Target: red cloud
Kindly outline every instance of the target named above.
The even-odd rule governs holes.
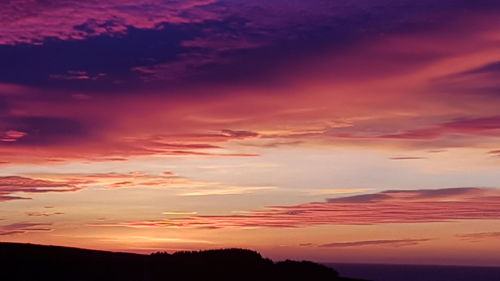
[[[195,216],[184,218],[155,221],[139,221],[123,223],[117,225],[133,227],[190,227],[214,229],[219,228],[238,228],[271,227],[285,228],[292,227],[303,227],[319,225],[362,225],[396,223],[414,223],[447,222],[462,220],[500,220],[500,190],[496,189],[476,188],[449,188],[450,189],[393,190],[372,194],[361,195],[328,199],[326,202],[309,203],[293,206],[277,206],[251,212],[247,215],[229,216]]]

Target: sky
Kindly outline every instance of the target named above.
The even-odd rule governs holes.
[[[390,1],[386,0],[133,0],[9,0],[0,2],[0,241],[35,243],[142,253],[234,247],[250,248],[276,260],[290,258],[329,262],[431,264],[500,266],[500,2],[493,0]]]

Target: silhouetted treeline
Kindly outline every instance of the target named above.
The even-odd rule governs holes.
[[[115,281],[156,281],[179,280],[229,280],[233,281],[260,280],[278,281],[283,280],[318,280],[341,281],[354,280],[339,277],[336,271],[325,266],[310,262],[283,261],[275,263],[268,259],[263,258],[259,253],[253,251],[240,249],[231,249],[200,251],[195,252],[159,253],[148,255],[87,250],[81,249],[51,246],[44,246],[28,244],[0,243],[0,280],[13,281],[94,281],[98,280]]]

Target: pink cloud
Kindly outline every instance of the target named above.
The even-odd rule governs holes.
[[[16,142],[17,140],[22,138],[26,136],[27,134],[27,133],[19,131],[13,130],[9,130],[5,132],[3,138],[0,138],[0,141],[5,142]]]
[[[100,173],[94,174],[90,173],[46,174],[41,173],[28,175],[31,181],[36,182],[32,185],[37,186],[36,181],[42,184],[59,183],[61,187],[70,186],[74,188],[65,191],[75,191],[91,187],[98,187],[111,189],[124,188],[135,188],[166,189],[175,190],[178,195],[183,196],[200,196],[231,195],[258,192],[277,188],[273,186],[264,186],[232,185],[214,181],[207,181],[195,180],[179,176],[171,172],[165,172],[158,174],[151,174],[139,172],[121,173],[110,172],[112,173]],[[5,194],[17,192],[33,193],[40,192],[55,192],[55,189],[46,189],[40,190],[35,188],[22,189],[18,186],[12,190],[4,190]],[[8,200],[23,199],[25,198],[5,198],[4,201]],[[43,216],[43,213],[35,213]],[[57,190],[62,193],[63,190]],[[50,213],[53,215],[59,213]]]
[[[410,223],[450,222],[462,220],[500,220],[500,190],[483,188],[449,188],[447,189],[398,190],[383,191],[379,193],[342,197],[329,199],[325,202],[308,203],[294,206],[275,206],[260,210],[251,211],[248,215],[212,216],[194,216],[186,218],[152,221],[138,221],[115,224],[114,226],[139,227],[187,227],[215,229],[220,228],[252,228],[256,227],[273,228],[305,227],[320,225],[368,225],[377,224]]]
[[[27,198],[13,195],[19,193],[40,193],[63,192],[71,192],[78,191],[80,188],[69,182],[59,182],[44,180],[15,176],[9,176],[5,177],[0,177],[0,202],[3,201],[21,199],[29,199]]]
[[[218,132],[141,136],[123,136],[115,138],[110,138],[106,136],[90,136],[77,140],[76,136],[67,140],[61,139],[51,144],[45,146],[43,150],[33,151],[33,144],[19,141],[24,135],[16,139],[10,138],[3,140],[17,143],[13,145],[1,145],[2,139],[0,139],[0,151],[3,159],[2,163],[6,165],[17,163],[55,163],[75,160],[102,161],[127,161],[129,157],[154,155],[159,156],[188,156],[211,157],[254,157],[260,155],[256,153],[242,153],[225,149],[222,144],[235,140],[244,140],[258,137],[258,133],[247,131],[241,131],[223,130]],[[87,149],[73,149],[84,145]],[[129,130],[137,129],[130,126]]]
[[[389,34],[383,38],[366,38],[346,50],[316,53],[306,52],[304,61],[290,60],[294,67],[284,66],[269,73],[270,84],[246,83],[222,84],[204,81],[181,89],[134,89],[119,99],[112,95],[88,95],[79,91],[70,93],[71,99],[55,98],[49,102],[44,99],[32,98],[53,94],[59,97],[63,93],[3,86],[0,91],[15,91],[8,98],[9,111],[0,121],[0,133],[12,130],[28,134],[17,139],[0,136],[10,142],[0,142],[0,152],[3,164],[29,163],[56,163],[75,160],[98,161],[126,161],[129,157],[142,156],[246,157],[259,155],[260,148],[273,148],[283,145],[349,145],[399,147],[422,147],[429,149],[448,147],[485,145],[499,137],[498,100],[473,99],[471,103],[464,95],[456,95],[453,100],[442,98],[434,84],[430,83],[433,79],[491,62],[498,53],[492,46],[493,37],[487,35],[495,31],[497,19],[488,18],[480,19],[472,15],[449,22],[446,28],[454,33],[438,29],[431,32],[411,32],[407,34]],[[93,1],[74,5],[83,9],[76,18],[89,16],[84,12],[89,10],[112,14],[123,5],[133,7],[149,3],[148,1],[99,3]],[[39,7],[41,14],[25,15],[20,12],[19,21],[34,17],[34,29],[44,13],[48,13],[47,31],[54,27],[72,30],[72,24],[51,24],[64,5],[56,0],[50,8]],[[169,1],[170,5],[184,9],[205,10],[207,1]],[[260,2],[243,4],[241,13],[248,13],[261,5],[275,11],[280,5]],[[255,28],[259,25],[279,27],[278,21],[295,21],[286,14],[283,18],[247,24]],[[306,10],[310,18],[331,14],[332,5],[324,2],[325,9]],[[47,116],[55,119],[41,126],[39,120],[30,126],[16,119],[40,119]],[[74,70],[61,78],[85,78],[90,74]],[[286,7],[288,13],[294,13],[296,8],[316,6],[310,3],[295,3],[294,8]],[[148,19],[143,26],[137,18],[131,26],[148,28],[153,25]],[[36,31],[40,38],[25,36],[26,40],[43,40],[47,34]],[[218,48],[219,45],[204,45],[198,42],[200,47]],[[232,74],[231,68],[241,64],[235,63],[225,72]],[[58,120],[60,131],[51,124]],[[9,7],[27,12],[31,9]],[[152,0],[150,8],[160,4]],[[478,23],[464,30],[470,22]],[[481,58],[475,54],[490,54]],[[253,61],[253,57],[243,57],[248,61]],[[103,4],[110,9],[99,9]],[[463,36],[471,37],[464,43]],[[42,145],[44,149],[33,149]]]

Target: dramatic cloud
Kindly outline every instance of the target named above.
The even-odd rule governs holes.
[[[103,2],[97,1],[88,1],[84,3],[72,0],[56,0],[49,3],[27,0],[6,1],[0,5],[3,26],[0,30],[0,44],[17,44],[21,43],[42,44],[46,39],[73,40],[80,40],[104,34],[116,35],[124,34],[129,28],[146,29],[156,29],[161,24],[176,24],[223,20],[229,17],[251,20],[248,26],[264,33],[269,29],[273,30],[285,26],[307,27],[306,22],[310,24],[331,23],[333,16],[334,22],[355,24],[345,20],[369,11],[374,19],[384,19],[385,23],[390,22],[392,17],[413,16],[426,12],[431,15],[437,11],[467,8],[471,10],[492,9],[499,8],[493,1],[477,1],[473,4],[462,1],[442,1],[438,4],[429,0],[421,1],[418,5],[410,1],[404,1],[399,5],[390,5],[387,0],[365,1],[361,0],[345,2],[346,1],[334,2],[321,0],[311,2],[274,0],[245,2],[230,0],[203,0],[171,1],[161,0],[119,1],[115,0]],[[373,22],[368,18],[357,25]],[[212,40],[204,44],[218,44]],[[412,23],[408,18],[405,24],[409,25]]]
[[[427,242],[433,239],[401,239],[399,240],[377,240],[365,241],[343,242],[338,242],[319,245],[321,247],[343,248],[348,247],[354,247],[373,246],[377,247],[378,246],[382,246],[382,247],[386,246],[399,248],[400,247],[414,246],[419,244],[423,242]]]
[[[496,45],[499,5],[488,0],[470,3],[451,1],[404,1],[397,5],[384,0],[370,1],[252,1],[216,0],[164,1],[160,0],[85,2],[56,0],[49,2],[18,0],[0,4],[1,18],[5,21],[0,30],[0,97],[0,163],[7,165],[22,163],[57,163],[67,161],[123,161],[136,156],[200,157],[255,156],[263,149],[275,149],[283,146],[334,145],[362,145],[435,148],[473,146],[490,147],[500,135],[496,75],[500,56]],[[479,88],[489,88],[490,95],[472,95],[461,90]]]
[[[157,221],[137,221],[118,224],[119,226],[140,227],[182,227],[215,228],[244,228],[267,227],[274,228],[303,227],[319,225],[363,225],[397,223],[415,223],[448,222],[463,220],[500,220],[500,190],[496,189],[474,188],[451,188],[449,189],[410,190],[393,190],[373,194],[359,195],[329,199],[325,202],[310,203],[294,206],[282,206],[270,207],[264,210],[257,210],[245,215],[231,216],[194,216],[187,218],[173,219]]]
[[[0,15],[2,26],[0,30],[0,44],[17,44],[22,43],[43,44],[46,39],[73,40],[81,40],[91,37],[105,34],[112,35],[123,35],[129,28],[148,29],[158,28],[160,23],[168,23],[175,24],[193,22],[214,19],[216,15],[207,11],[201,11],[200,7],[216,2],[215,0],[168,1],[154,0],[128,1],[85,1],[87,2],[56,0],[49,3],[37,1],[21,0],[19,1],[7,1],[0,4]]]
[[[316,246],[310,252],[329,252],[317,246],[330,241],[329,247],[402,247],[426,242],[428,226],[449,237],[458,234],[451,222],[464,221],[485,244],[496,235],[486,221],[500,219],[500,190],[491,187],[499,186],[495,168],[499,163],[500,119],[500,1],[490,0],[248,0],[5,0],[0,2],[0,163],[0,201],[20,200],[0,204],[6,208],[5,222],[33,219],[53,221],[61,241],[94,248],[115,247],[120,251],[142,240],[149,248],[161,244],[167,232],[184,231],[187,245],[206,232],[199,229],[298,228],[335,225],[354,231],[361,225],[434,223],[418,226],[409,234],[401,224],[402,236],[379,236],[382,241],[356,233],[357,240],[303,240]],[[119,229],[107,229],[102,238],[91,236],[88,218],[98,218],[93,225],[144,228],[133,230],[135,238]],[[3,236],[50,228],[28,223],[1,227]],[[256,231],[250,242],[257,246],[270,234],[285,230]],[[17,240],[49,241],[56,238],[38,234],[21,236]],[[472,187],[425,190],[407,190],[416,186],[463,186]],[[218,237],[220,243],[237,241],[244,236]],[[450,241],[438,240],[428,245],[434,250]],[[401,190],[381,191],[384,186],[398,186]],[[293,235],[307,235],[312,229],[299,230]],[[41,206],[59,206],[63,212]],[[58,192],[74,192],[60,197]],[[96,194],[110,196],[96,199]]]

